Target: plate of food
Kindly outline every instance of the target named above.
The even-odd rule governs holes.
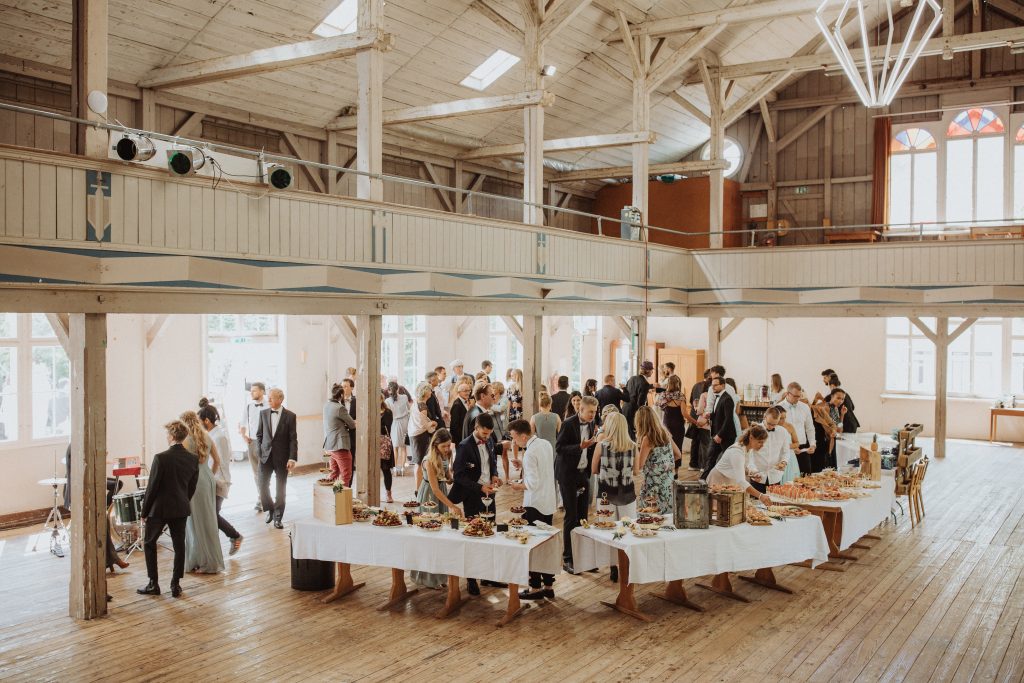
[[[512,514],[519,515],[525,514],[526,510],[524,506],[518,505],[510,507],[510,511]]]
[[[360,507],[353,506],[353,510],[352,513],[354,522],[369,522],[373,516],[372,512],[366,506]]]
[[[435,501],[429,501],[429,500],[422,503],[421,506],[424,510],[428,511],[432,511],[437,509],[438,505]]]
[[[657,514],[660,512],[660,508],[656,505],[651,506],[647,506],[638,508],[638,513],[645,514]]]
[[[439,519],[422,519],[415,524],[416,527],[425,531],[435,532],[440,531],[443,527],[443,525]]]
[[[401,527],[403,524],[398,514],[390,510],[382,509],[376,516],[373,522],[374,526],[391,528],[396,527]]]
[[[664,521],[664,517],[660,515],[646,513],[638,515],[635,521],[637,525],[643,528],[648,528],[655,529],[661,526]]]
[[[336,482],[329,478],[325,477],[317,480],[317,484],[321,486],[332,486]]]
[[[521,517],[514,517],[507,522],[510,527],[523,527],[528,526],[529,522]]]
[[[657,536],[657,528],[645,528],[635,525],[630,529],[633,535],[639,538],[648,538]]]
[[[781,517],[800,517],[810,515],[810,512],[799,507],[788,505],[774,505],[768,507],[768,513],[771,514],[778,515]]]
[[[754,526],[767,526],[771,525],[771,521],[768,515],[763,510],[747,505],[745,513],[747,523],[748,523]]]
[[[598,507],[595,513],[600,517],[609,517],[614,516],[615,512],[614,509],[610,508]]]
[[[487,520],[480,518],[473,518],[468,523],[461,533],[466,536],[480,538],[494,536],[494,531],[493,526]]]
[[[609,530],[613,529],[617,526],[616,522],[609,520],[598,520],[591,525],[596,529]]]
[[[412,508],[419,508],[421,504],[419,501],[407,501],[403,503],[403,508],[411,509]]]
[[[709,493],[741,493],[745,490],[738,485],[732,484],[728,484],[726,485],[715,485],[709,486]]]
[[[530,534],[526,532],[518,530],[510,530],[504,533],[505,537],[511,540],[517,541],[521,544],[527,544],[530,538]]]

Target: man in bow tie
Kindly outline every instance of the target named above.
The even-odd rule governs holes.
[[[563,563],[565,571],[574,574],[571,538],[571,532],[587,517],[590,497],[590,466],[598,435],[595,418],[599,402],[594,396],[582,397],[578,413],[564,421],[557,437],[554,466],[556,480],[560,489],[564,508],[563,533]]]
[[[759,451],[748,451],[747,474],[751,486],[761,493],[767,493],[767,486],[780,483],[787,467],[790,452],[791,438],[789,432],[779,425],[781,413],[777,407],[771,407],[765,412],[763,425],[769,436]]]
[[[259,472],[260,458],[256,436],[259,426],[261,412],[265,407],[265,395],[266,391],[265,384],[261,382],[252,382],[250,388],[251,401],[247,403],[242,420],[239,424],[239,432],[247,444],[248,458],[251,466],[258,497],[255,506],[255,512],[262,512],[263,508],[259,495]]]
[[[263,509],[267,512],[266,523],[273,521],[275,528],[283,529],[282,517],[285,507],[287,476],[296,464],[298,456],[297,449],[296,413],[283,408],[284,392],[278,388],[272,388],[268,395],[269,407],[261,412],[257,436],[259,446],[260,466],[259,488]],[[271,474],[276,478],[276,498],[271,499],[269,485]]]
[[[466,517],[476,516],[488,509],[494,510],[494,498],[497,488],[501,486],[502,482],[498,475],[496,451],[497,440],[494,434],[494,421],[492,416],[485,412],[477,415],[474,419],[472,432],[458,444],[452,470],[454,482],[448,498],[455,503],[462,503]],[[468,591],[472,596],[481,594],[476,579],[468,578]],[[506,584],[487,580],[480,582],[485,586],[506,587]],[[492,499],[489,506],[485,506],[482,499],[486,496]]]

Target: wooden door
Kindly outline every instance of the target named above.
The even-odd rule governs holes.
[[[690,388],[699,380],[703,378],[703,373],[706,368],[705,363],[706,352],[702,350],[687,349],[680,347],[659,348],[657,357],[659,366],[666,362],[673,362],[676,367],[675,373],[680,377],[684,395],[688,395]]]

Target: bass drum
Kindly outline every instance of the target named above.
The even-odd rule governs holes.
[[[118,525],[127,525],[137,523],[140,519],[141,497],[136,496],[137,491],[133,493],[121,494],[113,495],[113,508]]]

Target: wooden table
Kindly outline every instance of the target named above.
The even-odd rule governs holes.
[[[990,414],[990,442],[995,441],[997,430],[997,420],[999,416],[1024,417],[1024,408],[992,408]]]
[[[882,239],[882,233],[877,230],[853,230],[855,231],[833,232],[826,233],[825,238],[826,244],[843,243],[873,243]]]

